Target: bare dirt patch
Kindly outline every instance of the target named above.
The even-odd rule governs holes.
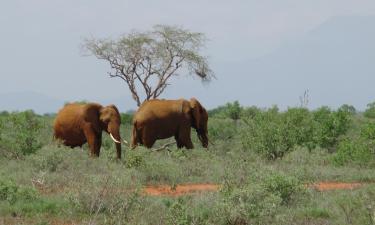
[[[213,184],[184,184],[182,185],[171,186],[167,185],[153,186],[148,186],[143,189],[143,191],[146,195],[155,196],[165,195],[172,196],[179,196],[193,193],[206,192],[214,192],[219,190],[220,186],[221,185]]]
[[[220,189],[220,185],[214,184],[184,184],[180,185],[172,186],[166,185],[152,186],[148,186],[143,189],[143,191],[146,195],[155,196],[178,196],[195,193],[210,192],[215,192]],[[319,183],[307,184],[306,183],[305,187],[314,189],[319,191],[340,190],[350,190],[362,187],[365,183],[354,182],[350,183],[340,182],[317,182]]]
[[[319,191],[339,190],[350,190],[358,188],[366,184],[364,183],[354,182],[350,183],[338,182],[318,182],[320,183],[315,183],[307,185],[307,187],[315,189]]]
[[[200,193],[209,192],[217,192],[221,186],[217,184],[197,183],[199,184],[190,184],[168,185],[151,185],[147,186],[142,189],[142,194],[150,196],[179,196],[183,195]],[[309,184],[305,184],[305,187],[308,188],[314,189],[318,191],[343,190],[348,190],[357,189],[368,183],[352,182],[334,182],[326,181],[324,182],[320,182]],[[63,192],[68,190],[68,188],[46,187],[37,187],[40,193],[44,195],[52,195]],[[105,190],[105,192],[114,193],[126,193],[131,192],[136,190],[126,189],[112,189],[108,190]]]

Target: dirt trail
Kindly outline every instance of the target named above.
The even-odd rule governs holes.
[[[214,192],[220,190],[220,185],[212,184],[184,184],[182,185],[171,186],[167,185],[153,186],[149,186],[145,187],[143,191],[146,195],[155,196],[178,196],[200,192]],[[340,190],[350,190],[358,188],[366,184],[367,183],[361,183],[355,182],[351,183],[337,182],[317,182],[319,183],[307,184],[306,183],[305,187],[314,189],[319,191]]]
[[[221,185],[216,184],[202,183],[196,184],[181,184],[173,186],[167,185],[155,185],[145,186],[142,191],[144,195],[155,196],[179,196],[189,194],[201,193],[206,192],[216,192],[220,190]],[[350,182],[331,182],[327,181],[325,182],[320,182],[308,184],[303,185],[307,188],[314,189],[318,191],[343,190],[350,190],[359,188],[370,183]],[[46,195],[52,195],[66,191],[67,188],[58,187],[51,187],[47,188],[43,186],[35,186],[41,194]],[[122,192],[129,192],[133,191],[129,189],[123,189],[121,190],[109,190],[107,191]]]
[[[351,182],[353,183],[335,182],[318,182],[320,183],[315,183],[306,185],[307,187],[315,189],[320,191],[339,190],[350,190],[358,188],[366,184],[367,183]]]
[[[201,192],[205,192],[209,191],[211,192],[218,191],[220,187],[220,185],[212,184],[186,184],[182,185],[171,186],[167,185],[153,186],[148,186],[143,189],[144,193],[148,195],[155,196],[165,195],[174,196],[178,196],[187,194],[192,193]]]

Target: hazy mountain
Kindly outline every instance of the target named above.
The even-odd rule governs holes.
[[[119,109],[120,111],[125,112],[131,109],[124,103],[129,102],[129,99],[125,97],[118,97],[110,99],[86,99],[64,100],[56,99],[43,94],[32,92],[13,92],[11,93],[0,93],[0,111],[6,110],[7,111],[21,111],[31,109],[35,112],[40,114],[47,113],[54,113],[58,111],[65,103],[75,101],[80,101],[97,102],[103,105],[115,104]]]
[[[286,105],[292,106],[298,104],[298,95],[302,95],[305,89],[310,89],[310,106],[315,107],[323,105],[338,106],[344,103],[352,104],[360,108],[364,108],[368,102],[375,100],[375,16],[363,17],[347,16],[349,17],[337,17],[330,20],[298,39],[285,44],[271,54],[256,60],[244,62],[237,65],[235,71],[242,74],[243,79],[249,80],[249,77],[254,77],[252,84],[244,83],[236,88],[247,90],[253,100],[251,104],[264,104],[264,97],[260,103],[256,101],[260,94],[265,93],[274,95],[265,101],[268,105],[273,103],[286,102]]]
[[[47,96],[39,93],[31,92],[14,92],[10,93],[0,93],[0,111],[6,110],[9,111],[21,111],[31,109],[35,112],[40,114],[48,112],[56,112],[64,103],[64,101]]]

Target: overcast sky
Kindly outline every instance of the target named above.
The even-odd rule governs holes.
[[[15,92],[35,92],[63,100],[94,100],[124,98],[119,108],[126,109],[134,108],[135,104],[130,98],[125,85],[121,80],[108,78],[109,67],[104,61],[100,61],[94,57],[83,57],[79,47],[85,37],[115,38],[134,29],[146,30],[157,24],[179,25],[192,31],[203,32],[210,39],[203,53],[207,55],[214,71],[236,62],[240,62],[259,58],[272,52],[284,43],[297,39],[326,21],[338,16],[362,16],[375,15],[375,0],[232,0],[191,0],[187,1],[165,0],[144,1],[110,0],[103,1],[91,0],[0,0],[0,93]],[[236,74],[223,74],[219,72],[216,79],[210,85],[202,85],[198,79],[179,79],[162,97],[166,98],[195,97],[203,100],[208,107],[213,107],[229,101],[238,100],[250,105],[262,102],[262,96],[255,96],[258,101],[250,101],[244,90],[232,90],[222,93],[226,83],[236,79]],[[288,99],[280,102],[264,102],[265,106],[272,104],[287,104],[293,100]],[[257,75],[250,75],[247,80],[241,80],[236,82],[251,82],[257,79]],[[302,91],[295,93],[295,102],[297,103]]]

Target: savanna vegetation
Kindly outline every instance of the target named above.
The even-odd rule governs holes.
[[[313,110],[302,107],[291,108],[281,111],[275,106],[265,109],[241,106],[238,101],[210,110],[209,115],[209,137],[214,144],[207,150],[201,147],[194,134],[195,150],[179,150],[173,146],[167,150],[154,152],[142,147],[133,150],[123,147],[125,154],[121,160],[115,159],[115,147],[108,135],[104,134],[100,158],[89,158],[87,147],[71,149],[60,145],[52,140],[52,123],[54,115],[38,115],[30,111],[0,113],[0,224],[234,224],[375,224],[375,161],[375,122],[372,111],[374,107],[371,103],[365,113],[356,112],[354,107],[346,104],[337,109],[323,107]],[[168,184],[174,186],[182,183],[213,183],[222,185],[219,191],[173,197],[163,196],[147,196],[141,190],[146,185]],[[309,188],[305,185],[319,181],[363,182],[367,184],[355,190],[335,190],[323,192]],[[122,135],[126,140],[130,139],[132,114],[122,114]],[[161,145],[170,141],[164,140],[156,143]]]

